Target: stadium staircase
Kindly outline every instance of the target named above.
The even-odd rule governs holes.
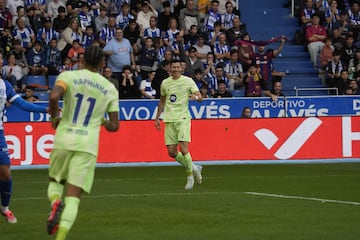
[[[298,19],[291,16],[291,9],[284,7],[288,2],[287,0],[273,0],[269,1],[259,0],[238,0],[241,13],[241,21],[247,25],[248,31],[252,39],[256,41],[263,40],[269,40],[273,37],[284,35],[289,39],[286,43],[281,54],[273,60],[276,71],[282,71],[286,72],[286,76],[282,80],[283,91],[286,96],[295,96],[296,93],[295,88],[319,88],[324,90],[298,91],[298,96],[307,96],[328,95],[328,91],[324,89],[325,87],[319,77],[318,69],[314,69],[310,60],[309,54],[303,45],[296,45],[294,41],[295,32],[299,27]],[[268,44],[267,48],[275,49],[279,46],[280,42]]]

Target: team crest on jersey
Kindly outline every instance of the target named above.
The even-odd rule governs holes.
[[[170,97],[170,102],[174,102],[178,99],[177,98],[175,94],[171,94]]]

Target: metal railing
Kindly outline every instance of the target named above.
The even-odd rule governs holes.
[[[312,87],[302,88],[294,87],[295,93],[297,97],[300,90],[301,91],[329,91],[334,90],[336,94],[334,95],[339,95],[338,92],[338,88],[334,87],[326,87],[322,88],[318,87],[310,88]]]

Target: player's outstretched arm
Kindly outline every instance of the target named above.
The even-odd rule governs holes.
[[[20,97],[18,97],[13,101],[11,103],[17,106],[23,110],[31,112],[40,112],[44,113],[48,112],[48,110],[47,108],[30,102],[26,101]]]
[[[109,120],[104,120],[102,124],[105,128],[106,130],[110,132],[114,132],[118,130],[119,128],[119,121],[118,116],[119,116],[118,112],[108,112]]]

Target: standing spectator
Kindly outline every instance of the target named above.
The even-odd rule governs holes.
[[[34,32],[30,27],[26,27],[24,22],[22,18],[18,18],[16,21],[17,26],[14,28],[13,33],[14,39],[16,39],[20,40],[22,47],[27,51],[32,48],[35,41],[35,36]]]
[[[95,28],[96,34],[99,34],[104,27],[106,27],[106,26],[108,22],[108,16],[106,15],[107,11],[107,9],[103,7],[100,8],[100,13],[95,19]]]
[[[163,11],[159,13],[158,20],[158,24],[161,31],[164,32],[168,29],[169,25],[169,21],[172,17],[173,18],[177,19],[176,18],[175,14],[172,11],[171,13],[170,2],[166,0],[166,1],[163,2]]]
[[[156,93],[156,99],[159,99],[160,97],[160,88],[162,81],[170,76],[170,61],[166,60],[162,61],[160,66],[156,71],[152,85],[153,89],[155,89]]]
[[[218,89],[213,96],[213,98],[232,98],[233,96],[227,89],[227,88],[226,84],[224,80],[220,80],[219,82],[218,80]]]
[[[225,71],[226,76],[229,80],[229,88],[230,90],[239,89],[243,87],[243,79],[244,75],[242,66],[240,62],[238,60],[238,54],[236,49],[232,49],[230,52],[230,60],[225,63],[224,71]]]
[[[76,18],[72,18],[69,23],[68,27],[62,32],[61,37],[58,43],[58,49],[61,51],[62,55],[62,60],[63,60],[67,57],[68,53],[68,52],[72,46],[74,40],[78,40],[81,41],[83,33],[82,32],[79,27],[79,24]]]
[[[99,34],[99,41],[101,46],[104,46],[113,38],[115,34],[116,24],[115,17],[111,16],[108,19],[108,24],[104,27],[102,28],[100,33]]]
[[[103,76],[113,84],[117,90],[118,97],[119,99],[119,92],[120,86],[119,79],[116,79],[112,77],[112,72],[110,67],[104,67],[103,72]]]
[[[5,79],[9,81],[14,88],[15,92],[23,92],[25,89],[27,83],[26,78],[26,74],[25,76],[21,66],[16,65],[16,61],[15,54],[11,52],[8,56],[8,65],[3,66],[3,74],[5,74]]]
[[[228,1],[225,4],[225,12],[221,14],[221,18],[222,29],[225,31],[226,31],[233,27],[233,21],[234,17],[239,17],[234,14],[233,11],[233,6],[232,2]],[[219,12],[221,13],[220,8],[221,5],[219,5]]]
[[[120,14],[116,17],[116,25],[122,29],[124,30],[129,24],[130,19],[135,19],[135,17],[134,16],[130,14],[130,7],[128,3],[124,2],[121,6],[121,10]]]
[[[14,17],[17,16],[17,10],[20,5],[24,10],[24,1],[22,0],[9,0],[7,1],[6,2],[6,7],[11,14],[13,18]]]
[[[334,23],[340,20],[340,11],[337,7],[337,1],[335,0],[331,0],[331,4],[329,8],[325,10],[326,28],[327,30],[331,30],[333,27]]]
[[[169,26],[165,33],[164,39],[164,43],[167,47],[171,47],[175,41],[176,41],[175,36],[177,33],[181,33],[181,37],[183,35],[183,31],[178,30],[177,21],[175,18],[171,18],[169,21]]]
[[[48,69],[46,66],[46,54],[42,46],[41,42],[37,41],[34,44],[33,48],[30,49],[27,56],[27,60],[29,65],[30,75],[42,75],[47,76]]]
[[[36,35],[39,29],[43,26],[43,22],[42,21],[43,17],[41,11],[36,9],[35,7],[30,7],[27,11],[27,16],[29,20],[31,29],[34,31],[35,35]]]
[[[281,89],[282,91],[282,85],[281,81],[276,81],[272,84],[272,88],[270,92],[274,95],[279,97],[282,96],[280,97],[284,97],[286,96],[282,93]]]
[[[315,14],[316,10],[315,5],[313,1],[314,0],[306,0],[305,3],[305,7],[300,11],[299,16],[299,20],[300,18],[302,28],[305,34],[305,31],[306,27],[311,25],[312,20],[311,19],[313,14]]]
[[[142,47],[141,52],[141,62],[140,66],[141,76],[142,79],[146,79],[148,77],[148,73],[154,71],[157,67],[158,64],[157,59],[157,54],[155,49],[153,46],[153,41],[151,37],[147,37],[145,40],[145,46]]]
[[[209,45],[205,44],[205,38],[203,34],[198,34],[197,40],[197,44],[194,45],[197,51],[196,54],[199,59],[204,63],[208,62],[207,61],[207,54],[212,51]]]
[[[185,45],[187,49],[191,46],[195,46],[193,45],[197,44],[197,40],[199,33],[198,26],[196,25],[192,25],[189,31],[184,32],[184,47]]]
[[[136,65],[132,47],[129,41],[125,38],[123,38],[123,30],[120,28],[116,28],[115,33],[115,37],[112,39],[105,45],[104,50],[105,54],[108,56],[107,60],[107,64],[111,69],[113,73],[114,78],[118,79],[122,79],[122,73],[124,66],[132,64],[132,69],[136,69]]]
[[[325,40],[325,44],[321,51],[319,56],[320,58],[320,60],[321,68],[324,69],[332,59],[333,57],[333,52],[335,48],[334,47],[332,44],[332,38],[329,38],[329,37]]]
[[[157,21],[156,17],[152,16],[151,18],[150,16],[150,27],[145,29],[143,33],[144,40],[145,39],[148,37],[155,38],[160,38],[161,36],[161,31],[157,26]]]
[[[358,34],[360,30],[360,5],[358,1],[353,1],[352,6],[351,4],[351,8],[349,11],[349,17],[351,26],[353,30],[353,35],[355,40],[359,39],[358,38]]]
[[[58,15],[58,10],[60,6],[64,7],[65,9],[65,5],[64,1],[60,0],[52,0],[48,2],[47,7],[47,13],[48,17],[50,17],[53,21]]]
[[[219,2],[218,0],[212,0],[210,6],[210,8],[208,12],[205,17],[204,24],[204,32],[208,31],[210,32],[214,31],[214,26],[215,22],[220,22],[220,26],[221,24],[221,14],[218,12]]]
[[[242,38],[242,40],[249,42],[249,43],[243,43],[239,45],[238,46],[238,54],[239,60],[243,67],[244,72],[247,72],[249,66],[253,64],[253,61],[251,57],[252,56],[255,54],[254,50],[254,46],[250,44],[250,37],[249,34],[245,34]]]
[[[51,125],[56,131],[54,139],[54,147],[51,152],[50,156],[49,175],[49,182],[47,190],[49,202],[51,203],[51,211],[47,220],[47,232],[50,234],[57,234],[56,239],[65,239],[72,228],[77,216],[81,195],[84,193],[90,193],[93,181],[97,156],[98,152],[100,129],[102,125],[106,131],[113,132],[117,131],[119,127],[119,105],[115,87],[105,79],[98,72],[99,67],[101,67],[103,58],[103,53],[98,46],[93,46],[88,48],[85,54],[85,69],[69,72],[65,72],[58,76],[54,89],[51,92],[49,98],[49,111],[51,119]],[[82,82],[82,79],[88,79],[99,88],[84,84],[80,88],[77,83]],[[60,99],[64,99],[64,107],[62,111],[62,118],[59,117],[60,111],[58,106]],[[109,120],[104,119],[105,112],[109,116]],[[83,134],[73,134],[80,130]],[[104,89],[104,91],[99,91],[99,89]],[[88,107],[78,107],[84,105]],[[86,102],[91,104],[86,105]]]
[[[343,70],[346,70],[346,66],[342,63],[340,59],[341,55],[340,52],[336,51],[334,51],[333,54],[333,58],[331,62],[330,61],[326,68],[326,83],[329,88],[331,88],[335,87],[340,78],[342,69]],[[331,94],[335,94],[335,92],[334,91],[330,91]]]
[[[272,98],[273,102],[277,100],[277,96],[276,96],[269,91],[268,84],[262,79],[261,75],[255,65],[250,65],[248,71],[244,78],[245,94],[246,97],[261,97],[262,95],[263,94]]]
[[[48,75],[58,75],[60,70],[62,61],[61,58],[61,53],[57,48],[57,40],[58,39],[54,38],[50,40],[48,47],[44,48],[46,49],[46,65],[48,69]]]
[[[232,9],[236,6],[236,2],[232,0],[217,0],[219,1],[219,5],[218,10],[220,14],[224,14],[228,11],[227,10],[226,8],[228,3],[231,3]]]
[[[185,72],[189,73],[191,77],[194,77],[194,74],[196,69],[200,69],[202,73],[203,71],[204,73],[204,66],[202,62],[198,57],[197,59],[197,49],[193,46],[189,48],[189,56],[185,58],[186,67]]]
[[[87,26],[88,26],[92,25],[92,18],[89,12],[89,3],[86,1],[80,1],[81,7],[81,9],[78,15],[79,22],[80,28],[82,32],[85,32]]]
[[[312,17],[312,24],[306,28],[306,39],[308,43],[307,46],[308,50],[310,54],[311,60],[314,66],[314,67],[318,67],[318,57],[319,53],[325,44],[324,42],[327,37],[327,33],[325,28],[323,26],[319,25],[320,21],[320,18],[318,14],[313,14]]]
[[[84,48],[85,49],[91,45],[92,45],[95,40],[95,36],[93,28],[90,24],[89,26],[86,27],[86,30],[83,35],[80,43]]]
[[[228,42],[231,47],[235,46],[237,40],[241,40],[247,33],[247,28],[245,24],[241,22],[239,17],[238,16],[234,16],[236,17],[233,17],[232,24],[233,26],[226,31],[226,38]]]
[[[230,48],[226,41],[226,37],[225,33],[221,33],[219,36],[219,42],[214,44],[214,54],[216,61],[216,63],[223,62],[225,62],[230,59]]]
[[[150,0],[144,0],[141,4],[141,10],[137,15],[136,21],[140,28],[140,31],[142,31],[145,29],[150,27],[150,17],[153,16],[158,17],[158,13],[157,12],[152,6],[149,1]]]
[[[188,107],[189,100],[195,100],[199,102],[202,102],[202,97],[197,87],[192,79],[181,75],[181,66],[180,61],[174,60],[171,64],[171,76],[163,81],[161,85],[161,95],[156,115],[155,126],[159,131],[161,129],[160,122],[160,116],[164,109],[163,120],[165,124],[165,144],[166,144],[169,156],[173,158],[186,168],[187,182],[185,186],[185,190],[189,190],[193,188],[194,180],[194,174],[198,184],[201,184],[202,180],[201,171],[203,167],[192,164],[192,158],[189,152],[188,146],[190,141],[190,129],[191,119]],[[178,148],[180,145],[180,152],[178,152]]]
[[[193,25],[198,26],[200,25],[200,17],[198,12],[195,8],[195,5],[194,0],[187,0],[186,3],[186,8],[181,9],[179,15],[179,29],[185,31],[183,32],[187,32],[189,31],[191,26]]]
[[[66,13],[66,8],[62,6],[61,5],[58,9],[58,16],[54,18],[53,23],[53,27],[55,31],[61,34],[69,24],[70,20],[69,16]]]
[[[156,95],[156,90],[152,87],[152,83],[154,79],[156,72],[157,71],[153,70],[148,72],[148,76],[144,81],[143,79],[140,83],[139,89],[142,96],[142,98],[149,99],[155,99]]]
[[[16,64],[22,68],[24,76],[25,75],[27,75],[29,71],[28,66],[27,60],[25,52],[25,50],[21,45],[20,41],[14,38],[13,45],[14,48],[12,52],[15,56],[16,62]]]
[[[354,40],[352,35],[347,35],[346,38],[344,46],[340,49],[341,56],[341,60],[347,67],[350,61],[350,60],[354,58],[356,50],[357,49],[355,43],[354,45]]]
[[[49,17],[44,19],[44,24],[42,28],[38,30],[37,39],[38,41],[42,42],[43,46],[47,46],[51,39],[55,38],[57,39],[59,38],[59,34],[53,29],[52,24],[51,17],[50,19]]]
[[[19,18],[23,19],[24,22],[26,27],[31,27],[31,25],[29,17],[26,15],[24,6],[18,6],[17,9],[17,14],[12,17],[12,23],[14,27],[16,24],[16,20]]]
[[[122,76],[120,79],[120,87],[119,85],[120,93],[120,99],[135,99],[139,98],[139,91],[137,81],[133,73],[132,72],[130,65],[125,65],[122,70]]]
[[[135,20],[136,19],[131,19],[128,26],[123,30],[123,34],[124,38],[128,39],[133,49],[133,51],[135,59],[138,58],[141,52],[140,50],[142,45],[141,42],[140,28],[139,27]]]

